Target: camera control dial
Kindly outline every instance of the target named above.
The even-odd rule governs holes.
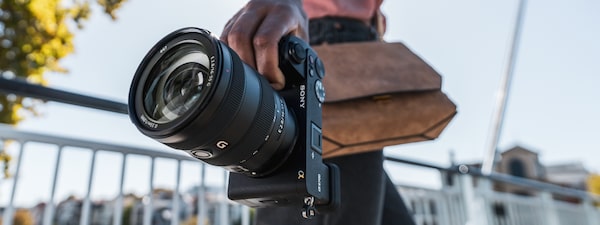
[[[301,63],[305,60],[307,56],[306,49],[301,45],[295,42],[291,42],[293,43],[290,43],[289,53],[291,57],[295,63]]]
[[[317,98],[320,103],[323,103],[325,100],[325,88],[321,80],[316,80],[315,85],[315,93]]]
[[[316,59],[315,66],[317,71],[317,75],[322,79],[325,75],[325,71],[323,63],[320,59]]]

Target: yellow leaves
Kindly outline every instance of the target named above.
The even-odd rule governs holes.
[[[11,159],[12,161],[12,156],[11,156],[5,152],[7,151],[2,150],[0,153],[0,162],[4,163],[3,164],[3,173],[5,178],[11,177],[10,176],[9,168],[10,164]],[[7,144],[5,143],[4,143],[5,145]]]
[[[66,69],[60,66],[60,60],[72,53],[74,49],[73,41],[74,35],[70,25],[74,23],[81,28],[83,21],[87,20],[91,14],[90,5],[93,0],[70,0],[66,1],[60,0],[0,0],[0,76],[7,71],[15,75],[40,84],[45,84],[44,73],[50,71],[66,73]],[[15,101],[7,101],[6,95],[0,94],[0,123],[14,124],[21,120],[20,111],[34,112],[34,107],[22,107],[20,98]],[[98,4],[103,7],[104,11],[114,19],[116,10],[120,7],[125,0],[97,0]]]
[[[76,3],[74,7],[69,8],[69,13],[70,15],[77,24],[77,25],[80,29],[83,28],[83,23],[82,25],[83,20],[87,20],[89,17],[91,13],[89,2],[85,1],[87,2],[80,3]]]
[[[126,0],[97,0],[98,4],[102,6],[105,10],[105,14],[106,13],[111,16],[112,19],[116,19],[116,15],[115,13],[116,9],[120,8],[121,6]]]
[[[64,11],[58,5],[59,2],[55,0],[54,1],[50,0],[30,0],[27,6],[31,14],[40,24],[42,29],[46,32],[52,34],[56,33],[57,25],[63,20],[64,16],[63,17]]]
[[[46,86],[48,82],[47,81],[43,76],[44,75],[41,74],[37,75],[33,75],[28,77],[27,80],[28,82],[38,84],[44,86]]]
[[[13,114],[12,115],[11,120],[14,121],[21,121],[23,118],[19,113],[22,107],[22,105],[20,104],[13,104],[11,108],[13,109],[10,109],[14,112],[18,112]]]
[[[21,48],[24,53],[28,53],[32,51],[32,45],[30,44],[26,44],[21,47]]]

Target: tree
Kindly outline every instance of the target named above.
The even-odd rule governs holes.
[[[90,0],[75,0],[71,1],[55,0],[0,0],[0,76],[7,78],[19,77],[33,83],[45,85],[44,73],[50,71],[67,73],[67,70],[59,65],[60,60],[74,51],[72,26],[75,25],[79,28],[83,28],[83,22],[90,17]],[[22,114],[28,112],[35,114],[35,104],[33,100],[10,94],[0,94],[0,123],[15,125],[23,119]],[[97,0],[97,2],[112,19],[116,19],[115,12],[126,0]],[[11,157],[5,153],[3,148],[6,143],[0,143],[0,162],[4,162],[4,171],[7,175],[8,163]]]
[[[61,59],[74,51],[72,25],[82,28],[84,21],[90,17],[90,0],[75,0],[71,1],[55,0],[2,0],[0,4],[0,75],[6,78],[20,77],[37,84],[45,85],[44,73],[50,71],[67,73],[67,70],[58,64]],[[34,105],[31,100],[27,100],[19,96],[1,94],[0,99],[0,123],[15,124],[23,119],[22,113],[27,112],[35,113]],[[97,2],[112,19],[116,19],[115,12],[126,0],[97,0]]]

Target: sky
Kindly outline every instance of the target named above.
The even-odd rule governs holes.
[[[600,122],[599,89],[595,87],[600,83],[600,13],[600,2],[589,0],[530,0],[527,6],[514,77],[499,145],[501,151],[517,145],[525,147],[539,153],[541,162],[546,165],[575,162],[581,162],[592,172],[600,172],[600,145],[598,141]],[[481,162],[487,150],[492,118],[497,103],[497,95],[501,79],[505,72],[518,1],[484,1],[468,0],[458,1],[428,0],[412,1],[384,0],[383,11],[389,21],[385,41],[404,43],[442,75],[444,91],[458,107],[458,113],[439,138],[433,141],[387,147],[384,154],[449,166],[452,151],[456,162]],[[218,35],[226,22],[246,1],[239,0],[213,1],[202,0],[190,1],[128,0],[117,13],[118,19],[113,21],[96,9],[83,30],[77,31],[75,40],[76,52],[61,62],[69,70],[69,74],[48,74],[50,87],[108,99],[125,103],[133,74],[143,56],[160,38],[181,27],[193,26],[207,29]],[[165,150],[169,149],[140,134],[125,115],[104,112],[56,103],[49,103],[39,107],[43,116],[28,119],[19,125],[18,129]],[[85,186],[85,164],[89,162],[90,154],[78,151],[69,151],[59,183],[58,195],[82,194]],[[55,162],[45,155],[29,153],[25,155],[32,163],[23,168],[23,184],[17,195],[17,202],[33,202],[47,197],[48,193],[36,191],[36,176],[50,174],[45,168]],[[439,175],[434,171],[387,163],[386,168],[395,182],[433,188],[439,187]],[[121,156],[102,154],[99,158],[93,196],[100,198],[114,194],[117,179],[107,179],[116,176],[120,167],[113,162]],[[144,193],[149,161],[133,158],[127,174],[126,191]],[[174,164],[164,159],[158,163],[156,182],[158,186],[172,186]],[[215,182],[223,181],[218,168],[212,168]],[[0,183],[2,197],[6,195],[8,182]],[[195,178],[185,176],[184,183],[191,185]],[[198,165],[188,165],[191,171]]]

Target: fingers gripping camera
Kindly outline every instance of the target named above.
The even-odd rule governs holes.
[[[325,97],[322,79],[325,74],[322,62],[308,44],[296,37],[286,36],[279,43],[280,68],[286,77],[286,87],[278,92],[273,90],[265,78],[240,60],[236,53],[205,30],[194,28],[184,28],[171,33],[158,42],[144,58],[137,70],[130,88],[129,107],[131,120],[143,134],[175,149],[186,151],[192,156],[209,164],[219,166],[231,171],[228,194],[231,199],[253,207],[262,207],[295,204],[305,207],[304,216],[314,215],[314,207],[330,208],[339,202],[339,180],[336,166],[322,162],[321,105]]]

